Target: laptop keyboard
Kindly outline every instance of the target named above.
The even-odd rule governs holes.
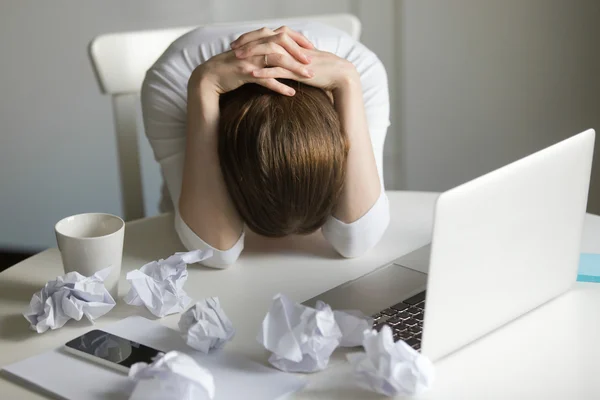
[[[388,325],[392,328],[394,341],[403,340],[410,346],[420,352],[423,325],[426,291],[423,291],[415,295],[374,315],[373,314],[374,322],[373,329],[379,331],[383,325]]]

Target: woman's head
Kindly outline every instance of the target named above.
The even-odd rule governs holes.
[[[341,128],[338,116],[327,93],[323,90],[293,81],[283,81],[296,89],[296,94],[290,97],[281,95],[255,84],[247,84],[221,97],[220,107],[221,113],[218,148],[221,168],[228,191],[239,214],[250,229],[264,236],[279,237],[291,234],[304,234],[313,232],[322,226],[337,204],[343,185],[348,147],[348,141]]]

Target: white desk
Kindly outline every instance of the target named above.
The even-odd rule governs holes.
[[[436,399],[600,399],[600,311],[600,284],[578,284],[566,294],[444,360],[436,364],[437,379],[434,388],[422,398]],[[308,237],[271,240],[248,235],[246,250],[237,264],[226,270],[216,270],[191,266],[185,289],[191,297],[198,299],[208,296],[218,296],[238,331],[234,340],[227,348],[265,362],[267,356],[254,339],[273,295],[281,291],[297,301],[302,301],[426,244],[430,239],[433,206],[436,193],[389,192],[393,220],[381,243],[367,255],[359,259],[343,260],[338,257],[319,234]],[[90,329],[88,322],[70,322],[61,329],[40,334],[30,331],[21,313],[27,306],[32,294],[48,280],[63,273],[60,256],[56,249],[50,249],[0,273],[0,367],[57,346]],[[127,271],[140,267],[147,262],[183,250],[172,228],[172,216],[165,215],[127,224],[120,296],[124,295],[129,287],[123,279]],[[305,391],[295,396],[300,399],[349,399],[380,398],[375,395],[357,388],[353,385],[349,366],[345,363],[342,351],[338,351],[327,370],[310,376],[310,383]],[[600,217],[587,215],[582,250],[586,252],[600,252]],[[0,398],[5,399],[40,399],[45,398],[0,376]],[[133,314],[153,318],[145,309],[126,305],[120,300],[111,312],[97,321],[99,327]],[[172,315],[159,322],[175,329],[180,315]]]

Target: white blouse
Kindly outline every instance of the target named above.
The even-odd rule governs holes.
[[[223,268],[235,262],[243,250],[244,242],[244,232],[232,248],[225,250],[216,250],[193,232],[179,214],[178,207],[182,182],[186,137],[186,115],[187,85],[189,78],[196,67],[214,56],[230,49],[230,43],[244,33],[262,27],[251,25],[246,26],[198,28],[182,36],[174,42],[147,72],[141,92],[141,100],[145,131],[161,169],[168,193],[162,204],[175,211],[175,228],[183,244],[188,250],[201,249],[213,249],[213,257],[202,262],[203,265],[219,268]],[[322,228],[323,235],[340,255],[347,257],[358,257],[378,243],[389,223],[389,207],[383,184],[383,148],[389,122],[389,98],[386,72],[381,62],[374,53],[342,31],[319,23],[309,22],[286,24],[305,35],[317,49],[333,53],[353,63],[360,74],[367,120],[382,188],[381,195],[369,211],[356,221],[347,224],[331,216]]]

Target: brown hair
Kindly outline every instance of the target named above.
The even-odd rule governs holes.
[[[331,100],[325,91],[296,81],[281,80],[296,90],[296,94],[290,97],[278,94],[257,84],[246,84],[233,91],[221,96],[218,152],[224,180],[230,196],[239,214],[249,228],[258,234],[270,237],[280,237],[291,234],[309,234],[322,226],[337,204],[343,185],[349,144]]]

